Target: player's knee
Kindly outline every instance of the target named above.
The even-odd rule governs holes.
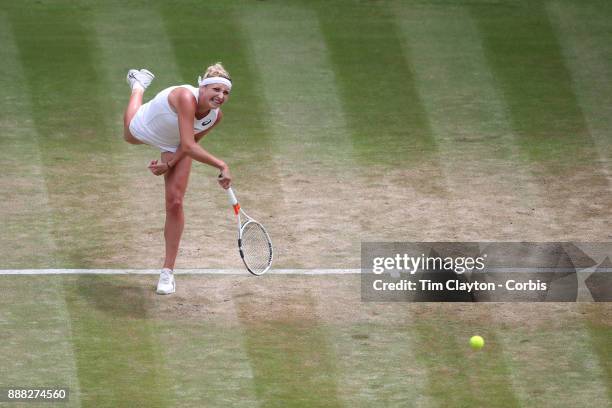
[[[142,142],[134,137],[129,131],[127,128],[123,130],[125,131],[124,132],[123,137],[126,142],[132,144],[142,144]]]
[[[171,213],[178,213],[182,211],[183,209],[183,198],[182,196],[177,194],[178,195],[172,195],[166,198],[166,212]]]

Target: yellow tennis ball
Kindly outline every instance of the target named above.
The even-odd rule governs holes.
[[[478,350],[482,348],[484,345],[484,339],[480,336],[472,336],[469,341],[470,345],[474,350]]]

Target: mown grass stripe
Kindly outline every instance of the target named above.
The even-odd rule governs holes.
[[[162,354],[162,345],[158,343],[155,334],[157,327],[149,318],[153,294],[153,285],[148,289],[142,286],[135,286],[123,277],[93,276],[82,275],[64,278],[64,289],[72,326],[72,339],[77,355],[78,373],[81,386],[81,399],[83,407],[116,406],[135,406],[162,407],[171,406],[172,395],[169,390],[170,379],[159,358]]]
[[[416,62],[428,62],[421,67],[417,63],[416,70],[418,77],[425,81],[429,79],[432,83],[423,99],[430,112],[434,111],[433,119],[442,120],[442,125],[447,121],[447,128],[441,133],[452,134],[453,130],[448,127],[460,122],[468,137],[495,131],[506,131],[507,135],[501,139],[507,146],[497,160],[512,152],[513,135],[509,126],[499,128],[499,124],[504,122],[503,105],[499,100],[493,86],[487,87],[483,78],[492,78],[479,46],[474,47],[469,41],[480,42],[479,35],[475,28],[469,28],[469,37],[465,38],[466,33],[457,31],[461,24],[473,25],[468,14],[462,17],[462,10],[457,8],[422,7],[403,13],[412,19],[406,23],[405,29],[416,39],[411,45]],[[504,354],[498,360],[505,367],[502,371],[507,379],[495,379],[504,385],[514,383],[514,388],[506,388],[505,393],[518,395],[512,398],[515,404],[524,403],[528,400],[531,390],[525,382],[515,378],[525,377],[526,373],[514,374],[515,367],[507,358],[519,354],[515,343],[504,341],[504,336],[493,330],[484,337],[492,336],[497,350]],[[485,115],[477,121],[469,117],[470,110],[478,106],[480,100],[488,104],[483,111],[497,107],[494,115]],[[464,88],[469,79],[467,73],[479,77],[474,87],[478,92],[470,97],[469,89]],[[466,161],[464,155],[471,151],[463,146],[453,152]],[[495,156],[498,152],[492,151],[484,157],[486,161]],[[437,140],[442,151],[447,140]],[[433,123],[432,127],[435,131],[440,129],[440,123]],[[479,142],[479,148],[486,147],[487,140]],[[539,191],[533,189],[533,195],[537,200]],[[424,38],[431,39],[431,43],[420,40]],[[490,385],[478,384],[489,390]],[[527,223],[526,228],[533,228],[533,224]],[[448,105],[449,112],[443,112]],[[443,16],[448,13],[447,21]],[[504,200],[504,205],[508,204],[508,200]],[[551,378],[543,381],[555,381]],[[467,395],[467,399],[476,397]],[[521,161],[514,159],[518,165]],[[486,96],[494,98],[490,101]],[[469,98],[462,101],[463,96]],[[437,114],[436,109],[442,111]]]
[[[589,131],[597,147],[599,159],[608,179],[608,190],[600,193],[609,196],[612,165],[610,158],[612,143],[612,88],[608,79],[612,76],[612,48],[609,39],[612,34],[612,27],[609,22],[612,17],[612,9],[609,2],[601,1],[593,1],[579,4],[557,1],[547,2],[546,9],[560,41],[564,58],[571,72],[574,87],[585,116]],[[598,358],[596,365],[600,365],[602,372],[602,383],[607,388],[608,405],[612,404],[612,346],[610,342],[612,331],[610,324],[604,317],[609,308],[604,305],[590,306],[584,307],[586,321],[585,325],[590,337],[590,345]]]
[[[26,93],[30,99],[32,120],[37,132],[50,203],[53,209],[55,237],[58,247],[58,256],[64,260],[63,266],[82,267],[106,264],[115,249],[115,237],[107,232],[113,221],[112,215],[119,206],[108,207],[103,198],[121,178],[113,165],[113,148],[110,139],[110,119],[103,107],[108,105],[103,86],[97,79],[96,45],[91,30],[87,27],[88,15],[82,8],[72,8],[60,3],[49,4],[35,3],[26,9],[15,3],[7,7],[14,38],[19,51],[19,58],[27,85]],[[99,217],[105,213],[110,217]]]
[[[277,5],[259,4],[253,7],[241,8],[241,26],[250,45],[251,58],[257,68],[259,89],[269,110],[272,124],[275,155],[283,167],[309,167],[315,165],[321,170],[331,165],[335,168],[354,167],[355,163],[352,154],[352,141],[347,131],[335,78],[316,14],[312,10],[296,5]],[[274,24],[260,24],[261,21],[277,22]]]
[[[404,54],[403,38],[399,32],[388,4],[369,4],[350,1],[331,5],[327,2],[301,2],[306,8],[316,12],[333,74],[347,132],[352,140],[354,163],[354,175],[343,177],[336,187],[348,186],[347,199],[333,213],[335,218],[352,209],[352,202],[359,201],[359,207],[341,226],[359,224],[360,240],[391,241],[407,234],[428,240],[443,230],[444,237],[454,236],[452,226],[439,218],[418,216],[421,208],[428,207],[434,213],[448,213],[445,180],[439,166],[437,148],[422,101],[416,89],[414,72],[409,62],[410,56]],[[354,252],[342,251],[339,266],[359,265]],[[418,225],[417,229],[408,232],[406,228]],[[334,239],[335,245],[343,244],[343,240]]]
[[[80,400],[81,394],[74,349],[71,340],[71,325],[63,295],[62,280],[33,276],[5,277],[0,277],[0,365],[2,372],[0,387],[65,387],[69,389],[69,400],[64,406],[77,408],[81,406]],[[24,303],[23,298],[36,300],[36,302]]]
[[[608,40],[612,34],[612,29],[609,22],[612,17],[612,9],[608,2],[595,1],[579,4],[555,1],[547,3],[546,10],[559,39],[563,56],[572,78],[572,84],[583,112],[590,135],[597,149],[597,161],[601,163],[602,170],[608,179],[608,190],[612,189],[612,163],[610,159],[612,152],[612,87],[606,79],[612,77],[612,49]]]
[[[267,407],[338,407],[343,406],[337,395],[337,378],[334,355],[330,347],[327,330],[311,312],[315,308],[316,298],[307,290],[297,297],[289,293],[279,293],[276,301],[271,303],[266,299],[259,296],[252,296],[248,299],[234,294],[238,315],[244,331],[244,343],[253,369],[255,390],[261,405]],[[256,287],[264,283],[256,281],[251,289],[258,293]]]
[[[53,282],[57,284],[58,292],[58,309],[56,312],[59,317],[66,325],[65,341],[69,343],[68,349],[64,355],[66,360],[71,364],[71,368],[74,375],[69,378],[73,403],[76,406],[81,407],[81,390],[80,379],[78,375],[77,356],[78,349],[76,351],[74,342],[72,341],[73,325],[68,309],[68,305],[66,301],[66,295],[64,291],[64,287],[63,282],[57,281]]]
[[[601,305],[589,305],[584,307],[586,320],[585,324],[589,334],[589,340],[585,345],[592,347],[598,358],[594,364],[593,369],[602,371],[600,377],[607,391],[608,398],[607,402],[609,406],[612,406],[612,359],[609,357],[612,356],[612,344],[610,340],[612,337],[612,323],[609,318],[612,314],[611,308],[608,303]]]
[[[0,17],[0,60],[5,68],[2,88],[6,98],[2,105],[2,111],[11,122],[2,121],[2,137],[0,141],[1,161],[8,164],[18,159],[18,164],[9,166],[1,184],[6,194],[0,213],[6,220],[0,240],[0,247],[8,252],[2,255],[4,268],[12,265],[49,266],[63,263],[58,259],[57,246],[53,236],[54,225],[44,170],[41,165],[41,152],[38,143],[40,138],[28,113],[32,111],[30,100],[21,90],[26,87],[19,56],[6,14],[2,13]],[[69,387],[69,407],[80,407],[80,390],[74,349],[71,340],[71,322],[69,318],[60,279],[49,282],[26,278],[15,280],[3,280],[0,286],[1,290],[0,324],[4,333],[11,333],[11,339],[3,342],[0,354],[8,360],[0,362],[4,372],[3,386],[48,386],[53,385]],[[32,292],[25,298],[37,298],[36,304],[26,308],[20,301],[23,287]],[[11,185],[4,186],[9,180]]]
[[[315,312],[328,333],[329,342],[335,358],[338,386],[338,396],[345,407],[386,407],[405,406],[426,408],[433,406],[431,399],[427,396],[427,366],[422,365],[417,359],[418,349],[414,324],[418,318],[412,305],[405,303],[390,303],[362,302],[360,296],[360,276],[347,276],[340,278],[330,276],[317,278],[317,282],[324,282],[323,289],[317,290]],[[318,285],[314,282],[308,286]]]
[[[64,295],[62,278],[50,280],[44,278],[29,276],[3,278],[0,284],[1,299],[0,304],[0,319],[1,331],[10,335],[2,341],[0,365],[3,369],[2,386],[41,387],[68,387],[69,397],[66,407],[81,407],[81,388],[75,348],[72,339],[72,325]],[[35,303],[27,305],[20,301],[24,297],[37,299]]]
[[[243,343],[243,331],[230,319],[218,325],[202,322],[200,318],[187,320],[177,316],[175,320],[167,319],[156,322],[157,331],[156,338],[165,340],[163,353],[167,360],[164,367],[169,376],[172,376],[166,389],[174,395],[170,406],[192,407],[197,408],[202,406],[247,408],[260,406],[254,387],[249,358]],[[192,307],[200,308],[201,304]],[[191,300],[185,300],[187,305]]]
[[[558,236],[567,238],[568,231],[575,236],[592,236],[593,231],[606,230],[601,223],[602,214],[607,214],[606,200],[599,192],[601,187],[608,189],[608,182],[598,160],[597,147],[590,134],[583,111],[574,91],[572,79],[563,57],[560,44],[542,2],[533,3],[521,1],[513,4],[493,5],[470,5],[470,11],[476,22],[483,41],[486,58],[503,96],[520,149],[522,161],[529,163],[537,172],[534,176],[539,188],[544,192],[546,208],[554,215],[545,230],[548,236]],[[568,183],[575,185],[575,189],[567,190]]]
[[[41,152],[38,143],[39,137],[29,114],[32,110],[29,97],[23,94],[25,83],[19,56],[8,18],[3,12],[0,16],[0,41],[3,45],[0,49],[0,59],[3,69],[3,77],[1,81],[4,97],[0,103],[3,114],[0,124],[2,135],[0,139],[0,161],[6,164],[5,176],[0,179],[0,188],[5,195],[0,204],[0,213],[3,219],[3,232],[0,236],[0,249],[3,267],[48,267],[62,264],[57,258],[57,247],[53,235],[53,219],[46,179],[41,161]]]
[[[417,354],[417,361],[426,368],[428,381],[424,393],[434,406],[467,406],[508,407],[519,407],[520,404],[509,381],[511,369],[507,363],[497,331],[486,323],[492,316],[476,324],[461,324],[462,311],[447,304],[437,305],[414,321],[412,328],[415,332]],[[468,343],[469,338],[476,333],[486,338],[487,348],[477,352],[470,349]],[[473,304],[466,307],[475,307]]]
[[[453,209],[458,217],[465,218],[461,211],[465,208],[474,205],[473,211],[478,217],[479,223],[485,222],[482,216],[482,207],[487,208],[490,202],[495,224],[485,230],[490,234],[512,236],[513,226],[511,221],[499,228],[501,216],[513,220],[523,204],[519,198],[512,195],[513,189],[489,178],[478,187],[479,196],[471,196],[470,187],[491,175],[506,172],[505,162],[513,157],[513,136],[504,114],[504,109],[492,84],[492,79],[483,55],[479,35],[467,11],[459,7],[435,7],[421,6],[408,9],[395,5],[394,9],[410,50],[417,80],[416,84],[425,106],[440,151],[441,165],[449,185],[450,195],[460,202],[461,207]],[[451,402],[440,396],[447,395],[447,389],[455,389],[453,405],[520,406],[511,380],[512,376],[505,357],[507,353],[498,341],[499,337],[494,329],[470,329],[486,337],[495,349],[495,356],[486,356],[486,372],[482,367],[485,356],[465,354],[468,334],[463,334],[460,328],[445,324],[447,337],[438,332],[438,324],[429,324],[429,316],[424,319],[417,318],[411,325],[415,334],[418,360],[428,369],[428,385],[426,393],[434,404],[447,405]],[[506,195],[503,201],[510,214],[501,214],[496,201],[501,195]],[[514,183],[521,183],[520,178],[511,176]],[[438,348],[443,351],[439,357],[433,350]],[[471,231],[463,231],[461,235],[469,235]],[[470,186],[466,186],[465,180],[470,180]],[[466,168],[465,163],[475,163]],[[475,362],[477,369],[470,368]]]
[[[474,223],[491,239],[514,238],[517,229],[526,230],[537,224],[546,225],[550,218],[542,209],[542,201],[528,166],[520,161],[515,137],[502,100],[486,61],[479,33],[467,9],[462,7],[421,6],[409,8],[395,2],[393,9],[397,17],[397,25],[405,37],[406,55],[410,55],[416,79],[415,84],[428,115],[428,119],[439,150],[440,166],[447,182],[449,209],[466,222],[456,227],[459,236],[468,237],[474,233]],[[517,184],[523,186],[520,192],[516,189]],[[534,209],[539,208],[536,218]]]
[[[410,167],[429,160],[436,151],[435,140],[428,125],[426,112],[416,89],[414,74],[404,54],[400,36],[387,6],[356,3],[346,7],[328,7],[326,2],[304,2],[317,12],[332,64],[345,116],[353,142],[355,153],[363,164],[375,164],[383,162],[387,164]]]
[[[503,93],[513,127],[519,139],[520,145],[527,159],[547,163],[555,163],[566,168],[593,159],[593,142],[588,132],[583,112],[572,87],[572,78],[565,64],[556,35],[546,13],[543,2],[522,2],[499,5],[472,5],[470,9],[482,37],[487,60]]]
[[[277,215],[276,222],[282,225],[292,225],[292,240],[280,244],[283,258],[293,267],[310,267],[319,265],[306,263],[300,255],[300,247],[309,246],[316,240],[332,241],[339,233],[361,236],[361,226],[356,220],[360,216],[350,206],[338,214],[333,225],[328,224],[329,214],[334,213],[353,197],[355,184],[362,181],[359,164],[354,160],[352,144],[343,114],[333,71],[315,12],[299,5],[257,5],[241,8],[240,15],[244,37],[249,39],[250,56],[256,67],[258,88],[268,109],[271,121],[271,154],[283,175],[278,182],[284,202],[284,210]],[[359,251],[357,240],[340,241],[337,250],[355,253]],[[308,217],[298,216],[305,201],[317,209]],[[317,168],[316,180],[309,180],[304,174],[310,172]],[[312,232],[313,223],[327,226],[318,230],[317,235]],[[334,178],[340,178],[342,183],[334,183]],[[260,24],[265,20],[270,24]]]
[[[156,312],[150,317],[156,321],[157,329],[156,337],[165,345],[171,345],[164,348],[165,361],[164,366],[172,380],[170,386],[174,394],[175,405],[198,408],[203,406],[244,408],[261,406],[254,388],[253,373],[245,342],[246,337],[237,315],[232,294],[240,281],[249,277],[222,276],[210,275],[206,277],[177,276],[177,294],[165,297],[156,296],[155,302]]]
[[[514,313],[521,315],[522,322],[501,311],[499,320],[498,339],[505,350],[509,351],[506,355],[512,379],[522,405],[528,406],[569,408],[584,404],[589,400],[588,405],[601,407],[610,406],[607,379],[600,362],[605,360],[598,354],[601,338],[597,336],[593,337],[589,326],[578,313],[554,313],[555,304],[536,304],[527,309],[525,305],[514,305]],[[597,315],[596,309],[602,310],[606,308],[605,304],[587,305],[591,311],[587,320]],[[610,334],[609,328],[595,326],[597,334]],[[541,319],[540,324],[534,325],[530,323],[535,319]],[[604,349],[611,350],[607,344]]]
[[[503,106],[491,83],[491,75],[483,58],[479,36],[467,12],[458,7],[429,7],[424,5],[408,9],[396,4],[394,8],[400,28],[406,37],[406,53],[410,54],[416,77],[415,83],[423,101],[441,156],[441,165],[448,181],[450,194],[462,199],[460,208],[455,208],[458,217],[465,218],[460,211],[480,197],[462,197],[461,187],[467,191],[466,180],[472,185],[482,179],[483,175],[498,172],[505,173],[503,162],[513,155],[513,135],[506,121]],[[429,405],[440,406],[520,406],[511,382],[511,370],[508,364],[496,330],[481,324],[460,325],[464,307],[436,306],[424,314],[415,304],[416,315],[411,326],[414,333],[417,361],[427,368],[428,385],[424,393]],[[487,338],[487,349],[479,353],[470,352],[466,341],[475,332]],[[510,196],[504,199],[504,205],[510,204],[512,210],[521,204],[517,197]],[[478,163],[478,168],[466,168],[465,163]],[[482,186],[478,187],[480,193],[491,190]],[[495,191],[489,198],[498,197],[499,191]],[[496,228],[494,233],[505,233]]]

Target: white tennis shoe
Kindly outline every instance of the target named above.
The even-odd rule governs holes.
[[[142,87],[144,91],[151,83],[155,77],[155,75],[149,71],[145,69],[138,70],[136,69],[129,69],[126,80],[132,89],[136,86]]]
[[[163,268],[161,272],[157,287],[156,293],[164,295],[175,293],[175,279],[172,270],[167,268]]]

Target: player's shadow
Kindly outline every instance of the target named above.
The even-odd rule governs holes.
[[[75,288],[79,298],[87,302],[98,310],[115,317],[123,317],[139,319],[145,319],[147,316],[148,305],[150,302],[151,291],[140,285],[136,285],[132,282],[127,281],[122,277],[113,276],[87,275],[80,275],[77,280]]]

